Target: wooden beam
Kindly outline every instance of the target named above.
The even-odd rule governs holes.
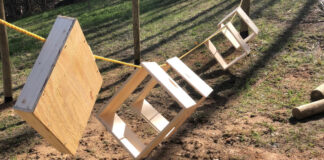
[[[7,33],[6,28],[4,25],[0,25],[0,48],[2,64],[3,80],[5,102],[9,102],[13,100],[12,91],[12,84],[11,71],[9,53],[9,47]],[[4,20],[5,20],[4,1],[2,0],[0,0],[0,18]]]
[[[312,101],[316,101],[322,99],[324,99],[324,83],[322,84],[315,89],[311,92],[311,99]]]
[[[240,35],[241,35],[243,39],[247,37],[248,37],[249,33],[248,31],[249,27],[248,26],[242,18],[241,22]],[[241,8],[243,9],[245,13],[249,16],[250,8],[250,0],[243,0]]]
[[[310,116],[324,112],[324,99],[317,101],[307,104],[297,107],[292,110],[293,117],[300,120],[301,119],[306,118]]]
[[[140,15],[139,6],[139,0],[132,0],[132,6],[133,24],[133,29],[134,47],[134,63],[135,65],[139,65],[140,63],[141,52],[140,49],[140,30],[139,13]]]

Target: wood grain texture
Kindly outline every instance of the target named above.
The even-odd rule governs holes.
[[[23,118],[32,111],[32,116],[28,116],[30,120],[25,120],[34,128],[48,141],[61,152],[66,153],[75,154],[80,140],[89,118],[93,107],[102,84],[102,78],[96,64],[91,50],[85,39],[81,28],[77,20],[65,17],[59,17],[55,23],[49,37],[58,36],[64,36],[60,38],[51,38],[47,40],[35,64],[21,95],[14,108]],[[63,44],[56,41],[64,39]],[[38,96],[34,92],[40,92]],[[43,66],[43,70],[38,68]],[[39,82],[38,86],[35,82]],[[30,96],[24,94],[32,94]],[[35,106],[31,105],[35,102]],[[41,76],[41,79],[36,76]],[[57,141],[61,144],[60,146]]]

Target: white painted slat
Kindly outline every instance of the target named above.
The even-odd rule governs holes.
[[[168,125],[169,121],[162,116],[158,111],[154,109],[150,103],[148,103],[145,99],[141,102],[139,102],[135,104],[134,103],[132,108],[136,110],[135,111],[141,114],[158,132],[160,132]]]
[[[168,59],[167,62],[176,72],[180,75],[196,90],[204,97],[208,97],[209,95],[213,90],[210,86],[209,86],[197,75],[187,66],[177,57],[173,57],[175,58]]]
[[[227,68],[227,64],[223,57],[221,55],[217,50],[213,43],[209,40],[205,43],[205,44],[208,49],[214,56],[218,62],[219,62],[223,69],[226,69]]]
[[[238,15],[243,19],[245,23],[249,26],[254,33],[257,34],[259,33],[259,29],[258,28],[255,24],[250,18],[244,11],[241,7],[238,7],[237,10]]]
[[[221,25],[222,28],[223,26],[222,32],[225,36],[232,44],[237,50],[240,46],[240,43],[238,41],[234,36],[228,29],[227,27],[224,27],[226,25],[222,24]]]
[[[232,34],[243,49],[244,51],[245,49],[245,52],[249,53],[250,51],[250,47],[246,44],[248,43],[245,43],[238,31],[237,31],[231,22],[228,22],[226,25],[226,27]]]
[[[153,77],[164,87],[167,91],[180,105],[181,106],[185,108],[189,108],[195,105],[196,103],[177,83],[157,64],[158,63],[153,62],[143,62],[142,65],[152,76]]]
[[[126,124],[117,114],[113,114],[114,117],[112,118],[113,117],[106,118],[110,120],[111,121],[104,121],[105,118],[101,118],[100,121],[106,126],[107,130],[111,132],[120,142],[132,155],[133,157],[137,157],[145,148],[146,147],[136,134],[129,128]]]

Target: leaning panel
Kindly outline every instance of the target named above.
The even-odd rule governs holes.
[[[53,146],[60,151],[64,153],[75,154],[80,140],[89,118],[93,107],[102,84],[102,79],[94,59],[91,49],[87,43],[81,28],[77,20],[72,18],[64,17],[59,16],[56,20],[52,29],[36,61],[24,87],[14,107],[15,111]]]

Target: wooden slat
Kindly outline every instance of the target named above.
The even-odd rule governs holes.
[[[162,116],[158,111],[154,109],[150,103],[148,103],[145,99],[141,102],[137,103],[133,105],[133,110],[134,108],[136,112],[140,113],[143,117],[144,118],[159,132],[160,132],[168,125],[169,121]]]
[[[222,32],[225,36],[232,44],[237,50],[240,46],[240,44],[233,34],[229,31],[227,27],[224,27],[224,24],[221,24],[221,27],[223,27]]]
[[[162,132],[160,132],[156,138],[148,144],[144,150],[140,153],[136,159],[141,159],[145,157],[149,154],[151,150],[164,140],[165,137],[168,137],[171,132],[175,132],[178,128],[175,128],[175,126],[181,126],[177,124],[181,123],[179,122],[184,122],[183,120],[188,118],[189,114],[187,112],[192,109],[194,108],[192,107],[190,108],[186,108],[182,109],[178,115],[165,127]]]
[[[209,86],[199,77],[189,68],[178,58],[176,57],[170,59],[169,60],[168,58],[167,63],[180,75],[195,89],[204,97],[208,97],[208,95],[214,90]]]
[[[238,15],[243,19],[245,23],[249,26],[254,33],[257,34],[259,33],[259,29],[258,28],[255,24],[250,18],[244,11],[241,7],[238,7],[237,10]]]
[[[194,100],[174,81],[157,63],[153,62],[143,62],[142,65],[152,76],[153,77],[164,87],[167,91],[180,105],[181,106],[185,108],[189,108],[194,105],[196,104]]]
[[[141,69],[137,69],[128,79],[120,89],[109,101],[107,106],[100,112],[100,116],[104,116],[105,114],[110,115],[111,113],[115,113],[117,110],[121,105],[130,95],[143,80],[144,80],[148,73],[145,68],[139,68]]]
[[[237,9],[234,10],[227,15],[219,22],[217,26],[220,27],[221,27],[222,23],[223,25],[228,19],[229,21],[229,17],[230,19],[237,11]]]
[[[37,76],[47,75],[47,80],[37,85],[43,87],[39,96],[34,98],[34,88],[29,88],[32,86],[39,87],[33,82],[27,80],[27,87],[24,87],[21,97],[19,97],[20,101],[16,103],[14,109],[23,112],[28,112],[33,111],[34,120],[29,122],[25,120],[34,128],[48,141],[61,151],[62,145],[57,144],[57,140],[63,145],[65,153],[75,154],[80,140],[89,118],[93,107],[102,84],[102,79],[94,59],[90,48],[86,41],[81,28],[77,20],[64,17],[59,17],[54,25],[49,37],[53,36],[52,34],[59,36],[65,36],[60,32],[68,32],[63,41],[62,47],[57,45],[57,39],[47,39],[46,43],[52,43],[58,46],[51,46],[52,44],[45,45],[42,50],[30,76],[29,80],[39,81]],[[61,52],[56,57],[52,57],[49,53],[55,54],[58,50]],[[30,106],[25,106],[33,103],[37,101],[36,106]],[[43,67],[47,70],[42,70],[37,67]],[[63,21],[71,25],[67,26]],[[47,69],[53,67],[52,71]],[[28,93],[33,96],[24,95]],[[44,54],[48,56],[44,58]],[[61,31],[58,33],[55,31]],[[45,127],[47,129],[41,129]]]
[[[110,131],[118,140],[131,154],[134,158],[138,156],[145,148],[145,146],[143,142],[140,139],[127,125],[117,114],[114,114],[110,115],[105,115],[108,117],[99,117],[101,122],[104,124],[108,131]]]
[[[244,41],[240,35],[231,22],[227,22],[229,23],[226,23],[226,27],[232,34],[243,49],[244,50],[246,50],[244,51],[248,53],[250,52],[250,48]]]
[[[227,68],[227,64],[224,59],[218,51],[214,45],[209,39],[205,44],[209,51],[214,55],[216,59],[220,64],[223,69],[226,69]]]

